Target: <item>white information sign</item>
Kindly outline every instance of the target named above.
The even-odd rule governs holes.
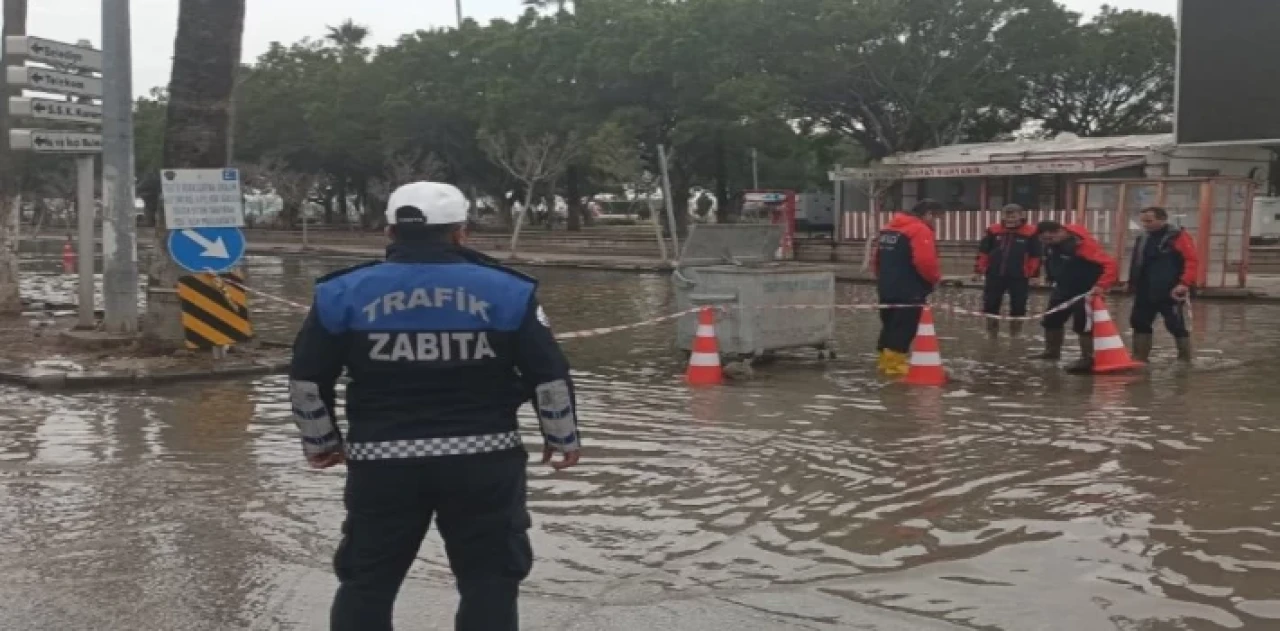
[[[103,60],[101,51],[85,46],[59,42],[31,36],[7,36],[5,40],[6,48],[10,54],[23,56],[35,61],[62,67],[71,67],[91,71],[100,72],[103,67]]]
[[[174,169],[161,171],[162,190],[166,223],[169,230],[182,230],[192,228],[220,228],[244,226],[243,200],[241,190],[241,178],[238,169]]]
[[[40,92],[99,98],[102,96],[103,84],[100,78],[65,73],[37,67],[15,67],[7,67],[7,81],[10,86],[20,87]]]
[[[100,153],[102,149],[102,135],[69,131],[50,130],[14,129],[10,133],[10,145],[12,149],[20,151],[30,151],[38,153]]]

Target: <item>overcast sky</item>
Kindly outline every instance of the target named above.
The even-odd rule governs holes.
[[[348,18],[371,28],[373,44],[391,43],[401,34],[419,29],[455,24],[454,0],[361,0],[248,0],[244,39],[245,60],[253,60],[273,41],[290,43],[307,36],[316,37],[324,34],[326,25],[336,25]],[[145,94],[153,87],[167,84],[176,28],[178,0],[132,0],[134,87],[136,93]],[[30,0],[28,33],[51,39],[73,42],[79,39],[88,39],[98,46],[101,41],[100,0]],[[1092,15],[1102,4],[1173,14],[1178,0],[1061,0],[1073,10]],[[463,0],[465,15],[481,21],[518,15],[521,4],[520,0]]]

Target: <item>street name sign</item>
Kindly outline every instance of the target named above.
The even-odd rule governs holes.
[[[237,228],[193,228],[171,231],[168,239],[169,251],[175,262],[188,271],[199,273],[221,273],[233,269],[245,255],[246,242],[243,232]]]
[[[10,86],[28,89],[35,91],[98,98],[102,96],[103,84],[101,79],[95,77],[72,74],[35,67],[21,67],[13,66],[7,68],[7,79]]]
[[[4,41],[8,54],[23,56],[31,60],[56,66],[69,67],[88,71],[101,72],[103,65],[103,57],[101,51],[92,48],[29,36],[7,36]]]
[[[68,131],[20,129],[10,130],[10,145],[12,149],[22,151],[32,151],[38,153],[84,154],[102,152],[102,135]]]
[[[244,226],[243,198],[241,192],[241,179],[238,169],[170,169],[161,171],[161,181],[166,223],[170,230],[176,231],[192,228],[236,228]]]
[[[51,99],[18,97],[10,97],[10,114],[17,117],[27,117],[41,120],[80,123],[92,125],[101,125],[103,113],[102,107],[98,105],[73,103]]]

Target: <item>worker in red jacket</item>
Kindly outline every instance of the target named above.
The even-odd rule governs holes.
[[[1001,222],[991,226],[980,243],[975,272],[975,277],[984,281],[984,313],[995,316],[1000,315],[1004,296],[1008,293],[1010,300],[1010,315],[1014,317],[1026,317],[1030,287],[1033,280],[1038,278],[1041,264],[1042,250],[1040,242],[1036,235],[1036,227],[1028,224],[1025,209],[1016,203],[1004,206]],[[994,336],[999,333],[1000,323],[997,318],[988,318],[987,323],[989,333]],[[1013,321],[1010,327],[1014,334],[1021,333],[1022,321]]]
[[[909,369],[909,352],[917,330],[923,306],[942,278],[933,225],[945,207],[935,200],[923,200],[914,206],[911,211],[898,213],[880,231],[876,248],[873,252],[873,269],[876,274],[880,304],[911,306],[904,308],[885,308],[880,311],[882,329],[878,344],[880,371],[889,376],[905,376]]]
[[[1037,233],[1045,249],[1046,273],[1054,288],[1048,306],[1050,311],[1076,297],[1086,293],[1102,295],[1118,281],[1117,263],[1084,227],[1047,221],[1037,225]],[[1079,301],[1068,309],[1047,315],[1042,320],[1046,344],[1045,351],[1035,358],[1055,361],[1061,358],[1061,352],[1065,339],[1065,325],[1068,319],[1073,320],[1073,329],[1079,338],[1081,358],[1067,368],[1068,373],[1087,374],[1092,372],[1094,344],[1085,300]]]
[[[1149,360],[1153,345],[1153,325],[1157,315],[1161,316],[1167,329],[1175,339],[1179,361],[1189,362],[1192,358],[1192,347],[1185,314],[1187,299],[1198,278],[1199,266],[1197,251],[1191,235],[1181,228],[1169,225],[1167,210],[1152,206],[1141,211],[1140,220],[1144,233],[1136,240],[1130,265],[1129,288],[1136,296],[1130,320],[1134,333],[1134,353],[1137,360],[1145,362]]]

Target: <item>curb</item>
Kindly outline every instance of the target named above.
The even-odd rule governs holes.
[[[43,391],[79,391],[99,389],[126,389],[201,381],[211,381],[287,373],[290,367],[290,361],[276,361],[252,365],[200,371],[189,370],[162,372],[74,373],[54,372],[36,374],[12,372],[0,372],[0,382]]]

